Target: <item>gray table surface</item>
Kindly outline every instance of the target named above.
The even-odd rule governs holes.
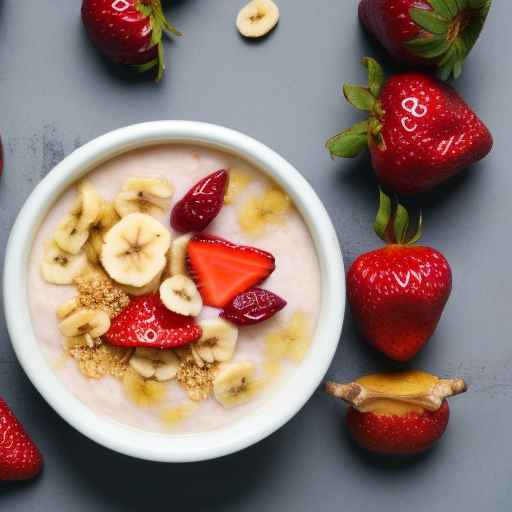
[[[485,31],[456,86],[490,127],[496,140],[493,154],[459,178],[421,201],[426,220],[424,242],[444,251],[454,270],[454,289],[438,331],[413,365],[444,375],[461,375],[470,382],[471,392],[451,402],[452,420],[442,442],[431,452],[411,462],[386,461],[362,453],[347,440],[342,421],[344,408],[319,390],[299,414],[276,434],[246,451],[216,461],[183,465],[164,465],[135,460],[107,451],[76,432],[50,409],[27,380],[12,352],[2,313],[0,317],[0,390],[45,454],[45,474],[31,483],[0,486],[0,510],[13,511],[133,511],[167,509],[199,511],[308,511],[405,510],[426,511],[467,510],[509,511],[512,503],[512,443],[509,436],[512,413],[512,335],[509,216],[512,179],[509,163],[511,104],[509,63],[512,50],[506,20],[512,9],[505,0],[496,0]],[[234,18],[244,0],[174,0],[168,14],[186,36],[166,47],[170,68],[162,84],[126,78],[100,59],[86,39],[79,18],[80,0],[0,0],[0,128],[5,147],[6,171],[0,182],[0,260],[16,214],[33,188],[54,165],[80,145],[110,130],[137,122],[162,119],[189,119],[213,122],[243,131],[276,149],[305,175],[327,206],[337,229],[347,265],[360,253],[380,246],[371,228],[375,207],[375,182],[367,159],[331,162],[323,148],[324,140],[359,117],[339,96],[343,80],[364,81],[364,73],[357,61],[366,54],[377,56],[392,70],[379,48],[363,34],[356,20],[356,0],[279,0],[282,21],[271,36],[255,44],[241,39],[234,28]],[[361,342],[347,313],[340,346],[328,375],[346,381],[363,373],[395,367]]]

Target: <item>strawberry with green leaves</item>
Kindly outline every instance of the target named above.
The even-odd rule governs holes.
[[[458,78],[462,71],[464,61],[476,43],[488,15],[492,0],[362,0],[359,5],[359,18],[368,31],[377,39],[396,60],[415,66],[419,65],[437,68],[441,79]]]
[[[129,65],[139,72],[145,72],[155,68],[157,81],[161,79],[165,68],[164,49],[162,39],[164,33],[170,36],[177,36],[182,35],[165,19],[160,0],[83,0],[81,13],[83,23],[91,40],[109,59],[116,63]]]
[[[458,94],[449,86],[425,73],[411,72],[398,74],[386,80],[382,69],[376,61],[366,57],[363,62],[367,69],[369,77],[367,86],[345,84],[343,89],[346,99],[356,108],[368,113],[368,118],[328,140],[326,146],[332,157],[353,158],[368,148],[371,155],[373,168],[379,180],[386,188],[403,195],[413,195],[430,190],[486,156],[492,150],[493,140],[489,130]]]
[[[421,215],[416,234],[408,238],[409,216],[405,208],[398,204],[394,213],[391,199],[381,191],[380,196],[380,205],[375,224],[375,230],[379,237],[388,243],[385,247],[361,255],[354,262],[347,273],[347,293],[352,313],[360,332],[370,344],[393,360],[404,362],[412,358],[427,342],[435,331],[451,292],[452,276],[448,260],[438,251],[429,247],[414,245],[421,236]]]

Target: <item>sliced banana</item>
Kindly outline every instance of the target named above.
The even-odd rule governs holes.
[[[151,177],[134,177],[127,180],[124,184],[122,190],[115,200],[115,208],[118,214],[123,217],[133,213],[143,213],[157,216],[162,215],[169,204],[169,200],[172,196],[174,192],[172,185],[165,178]]]
[[[259,392],[262,387],[263,382],[255,377],[256,369],[254,364],[249,362],[243,362],[230,364],[220,368],[213,382],[213,388],[215,399],[226,408],[230,408],[244,404],[248,402]]]
[[[142,287],[135,287],[127,285],[118,285],[122,290],[129,295],[134,296],[139,296],[154,292],[159,289],[160,284],[162,276],[162,272],[160,272],[151,282],[146,285]]]
[[[199,324],[202,330],[202,336],[192,347],[192,354],[196,353],[204,362],[213,363],[214,361],[223,362],[229,361],[233,356],[236,347],[238,336],[238,329],[230,323],[221,318],[214,318],[201,321]]]
[[[201,312],[203,305],[202,299],[194,282],[189,278],[183,275],[176,275],[165,280],[160,287],[160,297],[165,306],[170,310],[176,313],[187,316],[197,316]]]
[[[173,240],[170,250],[169,261],[169,272],[171,276],[178,275],[186,275],[187,271],[186,261],[188,245],[193,235],[191,234],[185,234]]]
[[[92,185],[88,181],[83,181],[78,188],[79,196],[72,210],[61,222],[58,226],[55,232],[54,237],[57,244],[62,250],[72,254],[78,254],[88,239],[90,229],[99,216],[102,200]]]
[[[89,237],[84,247],[85,252],[89,260],[93,263],[98,263],[100,258],[105,235],[120,219],[114,207],[110,202],[102,201],[101,207],[98,217],[91,227],[89,233]]]
[[[63,319],[70,315],[70,314],[78,309],[80,305],[78,298],[74,297],[75,298],[70,299],[61,305],[57,310],[57,316],[59,319]]]
[[[154,377],[157,381],[163,382],[171,380],[176,376],[179,366],[179,359],[172,351],[156,349],[145,347],[138,347],[129,362],[130,367],[140,375],[145,378],[150,378]]]
[[[40,270],[43,277],[46,281],[52,284],[63,285],[68,285],[73,283],[74,279],[87,269],[88,263],[85,253],[79,253],[74,255],[64,251],[59,247],[55,241],[48,241],[45,245],[43,260],[40,265]]]
[[[113,280],[119,283],[140,288],[150,283],[158,274],[162,272],[166,264],[166,255],[170,245],[171,237],[166,228],[154,218],[146,214],[138,213],[133,213],[126,216],[111,229],[105,236],[100,259],[106,271]]]
[[[83,309],[79,309],[66,317],[59,325],[59,329],[62,334],[67,337],[74,337],[88,334],[93,338],[98,338],[106,333],[110,328],[110,319],[107,313],[99,310]]]
[[[244,37],[255,38],[263,36],[269,32],[277,25],[280,16],[279,9],[275,3],[271,0],[251,0],[245,7],[241,9],[237,17],[236,24],[238,30]]]

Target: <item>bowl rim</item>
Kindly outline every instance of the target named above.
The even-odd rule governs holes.
[[[207,460],[231,454],[253,445],[282,427],[305,405],[325,376],[338,346],[345,310],[345,289],[344,268],[341,250],[334,227],[324,206],[309,184],[293,166],[271,149],[252,138],[237,131],[216,125],[192,121],[157,121],[128,126],[105,134],[78,148],[57,165],[34,189],[19,212],[10,234],[5,254],[4,273],[4,307],[7,326],[14,351],[27,376],[49,405],[69,424],[90,439],[117,452],[140,459],[163,462],[189,462]],[[27,268],[32,245],[39,226],[56,199],[74,182],[103,162],[129,150],[161,143],[187,143],[207,146],[234,154],[254,165],[277,182],[291,197],[304,219],[312,236],[320,266],[321,286],[321,307],[311,352],[302,363],[302,372],[297,372],[260,406],[231,424],[212,431],[189,434],[165,434],[140,430],[96,414],[67,390],[51,369],[33,332],[27,298]],[[168,438],[179,438],[180,443],[163,443]],[[14,295],[10,290],[23,290]]]

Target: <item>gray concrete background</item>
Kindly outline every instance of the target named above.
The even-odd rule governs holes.
[[[461,375],[470,382],[471,392],[451,402],[452,420],[443,441],[432,452],[411,462],[386,461],[362,453],[347,440],[342,424],[343,407],[318,391],[304,409],[285,427],[265,441],[239,454],[205,464],[165,465],[142,462],[112,453],[76,433],[43,402],[16,362],[0,311],[0,390],[44,452],[46,463],[44,475],[31,483],[0,486],[0,510],[13,511],[133,511],[165,509],[200,511],[300,511],[414,510],[418,512],[456,510],[509,511],[512,503],[512,444],[510,434],[512,395],[512,335],[509,216],[512,179],[509,160],[511,107],[509,66],[512,47],[506,26],[512,9],[507,1],[496,0],[486,30],[456,86],[488,124],[495,137],[495,150],[485,161],[434,194],[422,199],[425,216],[424,242],[444,251],[454,270],[454,290],[437,333],[413,365],[444,375]],[[166,45],[169,68],[163,83],[127,79],[101,60],[86,40],[79,18],[80,0],[0,0],[0,129],[5,145],[6,171],[0,182],[0,260],[15,216],[32,189],[49,170],[76,147],[109,130],[137,122],[161,119],[191,119],[217,123],[243,131],[277,150],[304,174],[328,207],[340,237],[347,266],[360,253],[380,245],[371,228],[375,207],[375,183],[367,159],[331,162],[322,146],[326,138],[360,117],[339,96],[343,80],[364,81],[364,73],[358,62],[366,53],[381,58],[392,70],[379,49],[363,34],[356,20],[356,0],[278,0],[282,13],[281,24],[268,38],[256,43],[243,41],[234,29],[234,19],[244,0],[174,0],[168,10],[170,18],[186,34],[180,41]],[[328,376],[346,380],[370,371],[394,368],[359,340],[347,315],[341,344]]]

